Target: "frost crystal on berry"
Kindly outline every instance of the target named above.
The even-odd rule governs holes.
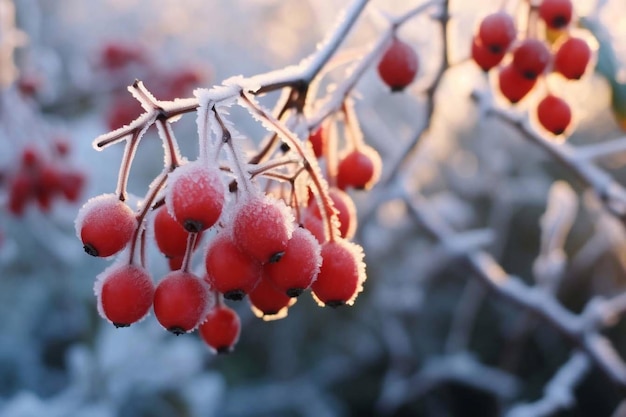
[[[221,215],[225,197],[225,187],[221,179],[220,171],[215,168],[207,166],[203,160],[198,160],[179,167],[170,175],[165,198],[168,210],[188,232],[199,232],[207,229],[214,225]]]
[[[91,199],[80,209],[75,221],[75,227],[77,235],[84,245],[85,251],[90,255],[102,257],[108,257],[122,250],[128,243],[138,225],[133,211],[114,194],[104,194]]]
[[[361,246],[343,239],[330,241],[322,245],[322,265],[316,281],[312,284],[313,296],[320,306],[326,306],[337,307],[345,304],[352,305],[358,295],[363,289],[363,284],[366,279],[364,256]]]
[[[100,316],[118,327],[126,327],[144,318],[148,313],[153,301],[154,291],[154,285],[148,271],[144,268],[136,265],[122,264],[118,262],[110,266],[97,276],[94,286],[94,292],[98,301],[97,306]]]
[[[262,263],[279,261],[286,248],[293,230],[294,219],[290,210],[283,201],[264,195],[262,196],[251,196],[246,198],[235,207],[235,212],[232,218],[232,230],[235,243],[245,252]]]
[[[208,285],[199,278],[190,273],[182,271],[175,271],[170,273],[158,283],[154,296],[154,312],[160,324],[169,331],[177,335],[194,330],[201,322],[211,307],[212,301],[209,290]]]

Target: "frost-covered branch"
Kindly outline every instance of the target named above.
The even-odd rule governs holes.
[[[420,142],[430,129],[436,106],[435,97],[437,91],[445,74],[450,67],[449,51],[450,45],[449,33],[450,9],[450,4],[449,0],[444,0],[440,11],[437,20],[439,22],[442,47],[440,58],[439,68],[432,81],[425,91],[425,114],[424,116],[425,124],[416,131],[403,152],[399,161],[395,161],[392,165],[393,168],[382,182],[387,185],[391,184],[403,170],[407,162],[413,157]]]
[[[571,357],[556,373],[546,386],[544,390],[544,397],[535,402],[516,406],[507,413],[506,417],[542,417],[551,416],[560,410],[569,408],[574,405],[575,401],[574,391],[581,380],[590,371],[590,363],[588,357],[582,353],[576,352]]]
[[[410,401],[414,401],[418,398],[427,394],[435,388],[443,384],[452,382],[489,393],[499,398],[510,399],[516,394],[519,388],[519,381],[511,375],[501,370],[484,365],[471,355],[465,352],[430,358],[420,370],[407,377],[399,375],[388,376],[377,404],[377,409],[385,415],[392,415],[397,408]]]
[[[358,82],[365,72],[371,67],[380,56],[395,34],[398,29],[411,18],[422,13],[432,7],[440,3],[440,0],[432,0],[420,5],[390,21],[387,29],[383,31],[379,38],[366,55],[361,58],[350,70],[345,78],[338,85],[334,86],[329,98],[325,102],[310,118],[309,125],[309,130],[313,131],[322,124],[323,121],[333,113],[339,110]],[[441,75],[438,75],[433,83],[438,83]],[[445,71],[446,64],[443,64],[441,72]]]
[[[489,253],[478,250],[465,253],[465,260],[475,276],[495,294],[513,305],[533,313],[554,329],[567,340],[587,354],[591,361],[616,384],[626,390],[626,365],[606,338],[599,333],[597,317],[592,301],[587,310],[580,315],[576,315],[565,308],[550,294],[540,287],[528,287],[522,280],[507,273]],[[404,198],[410,209],[411,214],[431,236],[440,241],[444,242],[455,233],[444,221],[428,208],[428,201],[417,191],[411,195],[405,194]]]
[[[626,151],[626,137],[622,137],[603,142],[585,145],[579,145],[577,148],[577,153],[576,157],[582,161],[587,160],[607,159],[622,154]]]
[[[487,114],[491,114],[515,127],[526,139],[540,147],[552,158],[575,175],[584,184],[592,189],[608,211],[622,220],[626,215],[626,189],[611,177],[607,172],[590,162],[588,158],[581,157],[576,147],[567,143],[559,143],[549,140],[534,129],[527,117],[491,105]],[[474,98],[480,102],[487,99],[474,92]]]

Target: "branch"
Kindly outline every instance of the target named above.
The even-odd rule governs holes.
[[[400,407],[408,401],[414,401],[418,398],[430,392],[437,387],[448,382],[453,382],[492,394],[499,398],[509,399],[515,395],[519,389],[519,381],[513,376],[501,370],[482,364],[471,355],[465,352],[430,358],[419,371],[407,377],[396,376],[391,375],[382,387],[382,391],[377,403],[377,410],[383,415],[392,415]]]
[[[581,315],[577,315],[564,308],[553,296],[541,288],[529,287],[521,279],[507,274],[491,255],[483,251],[476,250],[465,253],[465,260],[477,279],[486,285],[488,289],[501,298],[516,306],[532,313],[541,319],[572,344],[582,350],[599,369],[618,386],[626,392],[626,365],[606,338],[599,334],[597,317],[596,300],[592,300]],[[417,191],[413,197],[404,192],[404,198],[413,216],[434,239],[444,242],[455,233],[447,224],[428,208],[428,201]]]
[[[310,117],[309,124],[309,131],[315,131],[327,117],[336,112],[341,108],[345,100],[353,90],[358,82],[366,71],[373,66],[374,62],[383,54],[385,48],[389,43],[400,26],[405,23],[410,19],[423,12],[434,5],[439,4],[441,0],[431,0],[411,10],[391,21],[388,28],[383,33],[371,48],[366,55],[361,58],[348,73],[346,78],[334,89],[330,97],[315,114]],[[438,76],[435,82],[439,83]]]
[[[584,376],[589,372],[590,364],[588,358],[584,354],[577,352],[562,366],[549,382],[544,390],[544,397],[534,403],[519,405],[511,409],[506,415],[506,417],[539,417],[550,416],[563,409],[569,408],[575,403],[574,390]]]
[[[626,189],[616,181],[606,172],[592,163],[586,158],[581,155],[576,147],[567,143],[555,143],[545,138],[532,127],[526,118],[499,108],[492,107],[487,111],[516,128],[526,139],[540,147],[552,158],[562,166],[574,174],[585,185],[593,190],[608,212],[622,220],[626,217]],[[475,92],[472,97],[479,102],[485,99]]]

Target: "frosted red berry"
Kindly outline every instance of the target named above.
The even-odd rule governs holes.
[[[571,0],[543,0],[539,7],[539,15],[545,22],[547,26],[553,29],[561,29],[570,24],[573,11],[573,6]]]
[[[265,276],[263,276],[256,287],[249,293],[249,299],[252,309],[256,316],[268,320],[283,318],[286,317],[287,309],[295,300],[274,286],[272,282]]]
[[[114,265],[104,271],[98,276],[94,288],[98,301],[98,309],[101,315],[117,327],[126,327],[140,320],[147,315],[153,302],[154,292],[154,285],[148,272],[145,268],[135,265],[124,264],[126,265]]]
[[[304,228],[311,232],[316,239],[319,243],[323,243],[326,239],[325,230],[325,226],[321,218],[316,216],[311,210],[307,210],[304,214],[302,221]]]
[[[556,135],[562,134],[567,129],[571,122],[572,116],[570,106],[562,99],[553,95],[548,95],[539,102],[537,109],[537,117],[540,124],[547,130]]]
[[[392,91],[396,92],[404,90],[414,79],[417,73],[419,66],[418,56],[413,47],[399,39],[394,37],[378,63],[377,70],[381,79]]]
[[[238,204],[233,215],[232,222],[233,239],[242,251],[262,263],[278,261],[284,252],[293,229],[293,216],[283,202],[267,196],[251,196]]]
[[[382,164],[380,156],[376,150],[366,145],[358,147],[341,156],[338,164],[336,181],[337,185],[340,189],[353,188],[364,190],[371,188],[379,179]]]
[[[591,49],[585,40],[579,38],[571,37],[563,42],[559,47],[554,57],[554,70],[570,80],[577,80],[581,78],[585,72],[591,58]]]
[[[80,209],[76,221],[76,227],[77,233],[83,243],[85,252],[93,256],[108,257],[122,250],[129,242],[138,226],[135,215],[131,209],[114,194],[106,194],[91,199]]]
[[[223,294],[226,299],[236,300],[240,300],[256,286],[261,276],[261,266],[259,262],[242,251],[239,247],[225,231],[217,235],[210,243],[208,247],[205,259],[205,263],[207,274],[207,282],[217,291]]]
[[[509,47],[516,37],[516,31],[514,22],[512,16],[504,12],[496,12],[485,17],[481,22],[478,31],[478,38],[481,44],[495,54],[504,53]]]
[[[309,142],[311,143],[314,153],[317,158],[321,158],[324,153],[324,149],[326,145],[327,138],[326,137],[327,133],[323,127],[319,127],[318,129],[313,132],[309,135]]]
[[[179,167],[170,175],[166,195],[166,205],[171,215],[189,232],[199,232],[207,229],[214,225],[221,215],[225,199],[225,188],[219,170],[205,165],[204,161],[199,160]]]
[[[279,262],[266,264],[264,267],[265,277],[281,292],[290,297],[297,297],[305,290],[309,288],[317,276],[321,262],[321,248],[319,243],[310,231],[303,228],[296,228],[294,231],[285,251],[284,255]]]
[[[521,42],[515,49],[513,53],[513,57],[512,66],[524,77],[531,80],[536,78],[544,72],[550,62],[551,54],[544,42],[537,39],[530,38]]]
[[[336,187],[330,187],[328,192],[336,211],[339,227],[340,236],[347,239],[351,239],[355,234],[357,227],[357,222],[356,207],[350,195],[344,191]],[[311,201],[308,207],[311,214],[320,219],[322,218],[320,210],[315,201]]]
[[[312,285],[312,290],[315,297],[321,305],[335,307],[353,303],[357,295],[362,289],[362,284],[365,279],[365,274],[362,249],[357,245],[343,239],[333,241],[329,241],[323,244],[321,252],[322,260],[320,271],[317,278]]]
[[[157,319],[164,328],[177,335],[191,331],[199,325],[210,305],[209,287],[201,279],[190,273],[178,270],[171,272],[162,279],[157,286],[154,296],[154,312]]]
[[[508,65],[499,71],[499,88],[502,94],[512,103],[517,103],[522,99],[532,90],[536,83],[536,79],[530,79],[523,76],[511,65]]]
[[[209,311],[199,328],[199,332],[202,339],[211,349],[218,353],[228,353],[232,351],[239,338],[241,327],[240,318],[234,310],[224,305],[218,305]]]
[[[160,251],[166,256],[170,258],[182,257],[186,251],[189,234],[176,219],[171,216],[165,206],[161,206],[157,211],[154,220],[154,234],[155,240]]]
[[[488,48],[483,45],[477,37],[473,37],[471,52],[472,58],[481,69],[486,72],[500,63],[505,55],[505,51],[494,53]]]

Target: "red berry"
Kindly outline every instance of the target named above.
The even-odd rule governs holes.
[[[417,73],[419,64],[417,55],[415,51],[411,46],[397,38],[394,37],[378,64],[377,68],[379,76],[386,85],[390,87],[391,91],[396,92],[404,90],[414,79]]]
[[[218,305],[208,313],[204,321],[199,328],[200,335],[204,342],[217,353],[228,353],[232,351],[239,338],[241,326],[239,317],[235,311],[224,305]]]
[[[23,172],[19,172],[10,180],[9,189],[9,195],[8,208],[10,212],[17,216],[21,216],[30,198],[35,194],[36,190],[34,182],[30,174]]]
[[[116,264],[107,269],[99,275],[94,286],[94,290],[98,298],[98,309],[101,315],[117,327],[126,327],[140,320],[147,315],[153,302],[154,292],[154,285],[150,276],[145,268],[135,265],[122,265]]]
[[[290,297],[297,297],[305,290],[309,288],[317,276],[321,262],[321,249],[320,245],[311,232],[303,228],[296,228],[293,233],[289,241],[284,255],[279,262],[264,265],[265,277],[281,292]]]
[[[73,202],[77,201],[82,191],[85,181],[84,173],[71,171],[67,172],[61,173],[60,181],[59,185],[61,189],[61,191],[68,201]]]
[[[572,117],[571,110],[568,104],[562,99],[553,95],[548,95],[539,102],[537,109],[537,117],[541,125],[547,130],[556,135],[562,134],[566,130],[570,123]]]
[[[512,103],[517,103],[529,93],[536,84],[536,79],[530,79],[525,77],[515,70],[511,64],[503,68],[502,68],[499,74],[499,87],[502,94]]]
[[[168,258],[168,265],[171,271],[175,271],[181,269],[183,264],[184,258],[184,256],[178,256],[174,257]]]
[[[205,263],[207,274],[207,281],[215,290],[223,294],[226,299],[236,300],[240,300],[256,286],[261,276],[261,266],[258,261],[252,258],[241,250],[233,241],[231,237],[225,231],[217,235],[210,243],[206,254]]]
[[[312,285],[313,294],[320,305],[335,307],[346,304],[351,305],[362,288],[362,285],[366,278],[362,247],[343,239],[335,241],[329,241],[323,244],[321,252],[322,264],[317,278]]]
[[[132,237],[135,230],[138,226],[135,215],[131,209],[114,194],[104,194],[89,200],[80,210],[75,222],[77,233],[84,245],[85,252],[93,256],[108,257],[122,250],[128,243]]]
[[[48,212],[51,206],[53,194],[52,190],[40,187],[37,187],[35,195],[35,200],[37,204],[42,212]]]
[[[288,307],[292,305],[296,300],[287,295],[282,291],[276,288],[270,280],[265,276],[263,276],[256,287],[250,292],[249,297],[252,309],[256,316],[265,320],[272,320],[286,317]]]
[[[209,287],[201,279],[190,273],[179,270],[171,272],[162,279],[157,286],[154,296],[154,313],[160,324],[169,331],[177,335],[191,331],[196,328],[204,317],[210,305]]]
[[[238,204],[232,220],[234,241],[245,253],[262,263],[278,261],[284,252],[293,229],[293,217],[283,201],[266,196],[251,196]]]
[[[356,207],[350,195],[340,189],[332,186],[329,190],[329,194],[336,210],[339,226],[340,236],[347,239],[351,239],[354,235],[356,231],[357,225]],[[314,200],[308,205],[311,214],[320,219],[322,218],[320,210]]]
[[[474,37],[473,39],[471,52],[473,60],[480,66],[483,71],[488,71],[492,68],[498,65],[502,60],[505,55],[505,51],[496,53],[493,52],[488,48],[483,45],[477,37]]]
[[[573,10],[573,6],[571,0],[543,0],[539,7],[539,16],[545,21],[547,26],[553,29],[560,29],[568,25],[571,21]]]
[[[37,148],[30,146],[26,146],[22,152],[22,166],[26,168],[33,168],[41,163],[41,156],[39,151]]]
[[[318,242],[322,243],[326,241],[326,235],[325,226],[320,218],[314,215],[311,210],[307,210],[303,217],[303,224],[304,228],[311,232]]]
[[[185,255],[189,233],[181,225],[178,221],[171,216],[165,206],[158,208],[154,220],[154,234],[155,240],[160,251],[166,256],[170,258],[181,257]],[[197,238],[196,245],[199,241]]]
[[[577,80],[581,78],[585,72],[591,57],[591,50],[587,42],[582,39],[572,37],[563,42],[556,53],[554,59],[554,70],[560,73],[568,79]]]
[[[534,79],[544,72],[550,60],[551,54],[544,42],[536,39],[529,38],[520,43],[519,47],[516,47],[513,53],[513,59],[512,66],[523,76],[528,79]]]
[[[345,189],[351,187],[358,189],[369,189],[378,181],[380,174],[382,162],[380,157],[377,151],[366,145],[364,145],[352,150],[340,157],[337,172],[337,186],[341,189]]]
[[[192,92],[194,88],[198,86],[203,80],[203,76],[198,70],[191,68],[183,68],[185,69],[180,69],[167,75],[164,81],[165,90],[160,94],[161,100],[173,100],[176,98],[183,97]]]
[[[480,24],[478,32],[478,38],[482,44],[494,54],[500,54],[506,51],[516,37],[516,31],[513,19],[510,15],[504,12],[496,12],[485,17]]]
[[[61,190],[61,178],[62,174],[58,171],[56,167],[51,164],[43,164],[37,172],[38,188],[42,189],[46,191],[51,194],[55,194]]]
[[[145,58],[144,51],[139,45],[129,43],[115,42],[105,44],[100,54],[100,64],[105,68],[109,70],[117,70],[135,62],[144,62]]]
[[[173,217],[189,232],[199,232],[214,226],[221,214],[225,199],[225,189],[219,170],[207,166],[205,161],[199,160],[179,167],[170,175],[167,192],[165,197],[168,210]]]
[[[106,116],[106,123],[109,130],[115,130],[131,123],[135,119],[140,116],[143,110],[138,101],[131,97],[124,95],[115,98],[110,106]]]
[[[17,87],[21,94],[27,97],[32,97],[36,95],[42,88],[44,83],[41,77],[35,74],[21,74],[17,81],[16,80]]]
[[[324,128],[320,126],[317,130],[309,135],[309,140],[312,146],[314,153],[317,158],[321,158],[323,156],[325,147],[327,142],[326,135],[327,134]]]
[[[70,152],[71,146],[70,148],[70,143],[65,139],[61,137],[59,137],[54,139],[53,144],[53,148],[57,155],[63,157],[67,156]]]

